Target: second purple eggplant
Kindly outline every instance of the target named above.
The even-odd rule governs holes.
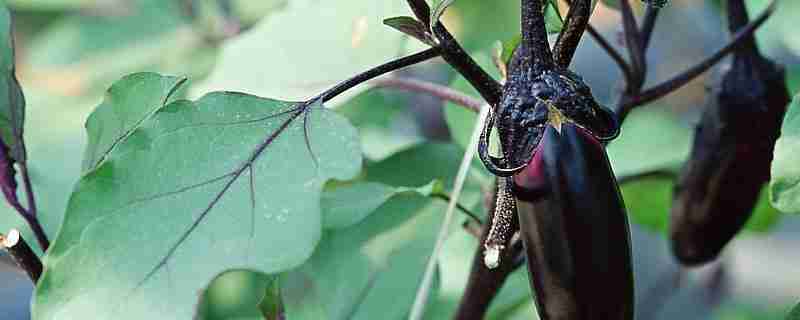
[[[741,230],[751,214],[764,184],[769,180],[774,145],[779,133],[789,97],[782,68],[760,54],[754,39],[750,38],[733,55],[732,62],[712,91],[707,107],[696,130],[690,157],[683,169],[675,189],[670,226],[670,236],[675,257],[684,265],[699,265],[713,260],[733,237]],[[729,25],[732,33],[746,25],[748,20],[743,0],[728,0]]]

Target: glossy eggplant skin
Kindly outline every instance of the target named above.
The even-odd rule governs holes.
[[[783,69],[760,54],[755,42],[751,40],[734,53],[730,67],[724,74],[709,98],[707,107],[696,130],[693,147],[676,185],[671,213],[670,232],[672,250],[678,261],[687,266],[694,266],[708,262],[716,258],[723,248],[743,227],[751,215],[763,186],[769,179],[773,150],[789,100]],[[742,12],[731,12],[730,21],[741,26],[747,22],[738,20],[747,19],[742,6],[734,9],[730,5],[741,6],[741,2],[729,1],[730,10],[738,10]]]
[[[525,247],[531,284],[535,294],[540,318],[544,320],[626,320],[634,318],[634,290],[629,228],[625,207],[603,146],[596,137],[573,123],[560,124],[560,130],[549,124],[529,166],[514,176],[521,236]]]

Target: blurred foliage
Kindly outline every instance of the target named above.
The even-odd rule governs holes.
[[[800,213],[800,165],[800,156],[796,150],[800,150],[800,97],[795,97],[789,107],[781,131],[781,136],[776,143],[772,165],[771,199],[773,205],[784,212],[795,213]]]
[[[800,319],[800,304],[799,304],[793,308],[787,316],[786,320],[796,320]]]
[[[358,1],[319,3],[308,0],[178,0],[5,0],[14,11],[18,72],[28,103],[25,135],[34,183],[45,228],[52,239],[59,228],[69,193],[81,173],[81,158],[86,142],[82,127],[87,116],[112,82],[131,72],[150,71],[190,77],[193,94],[198,96],[211,88],[249,92],[278,98],[274,93],[313,92],[307,88],[296,88],[298,83],[324,88],[346,76],[422,46],[379,23],[392,14],[409,15],[403,5]],[[360,317],[389,318],[402,312],[375,307],[394,304],[414,293],[414,278],[430,249],[432,231],[438,224],[444,203],[413,194],[393,195],[386,202],[364,211],[363,219],[340,229],[323,231],[323,244],[301,268],[274,277],[242,270],[222,274],[209,286],[198,309],[202,319],[258,319],[283,306],[291,314],[311,302],[326,310],[350,310],[360,298],[370,302],[366,309],[351,310]],[[450,103],[443,109],[455,143],[429,143],[406,106],[412,101],[407,94],[375,88],[349,99],[340,99],[338,111],[358,128],[367,164],[357,183],[379,183],[389,187],[422,185],[439,178],[448,190],[474,121],[474,114]],[[623,178],[654,170],[676,171],[685,159],[691,137],[691,125],[685,124],[686,115],[670,113],[671,106],[661,102],[633,113],[623,128],[621,137],[609,145],[608,151],[617,176]],[[499,74],[491,62],[489,47],[498,40],[513,39],[518,33],[518,3],[513,1],[458,1],[445,11],[442,20],[479,62],[499,80]],[[463,288],[477,241],[454,226],[440,263],[439,290],[429,309],[428,319],[445,319],[453,313]],[[654,231],[665,231],[673,181],[668,178],[648,178],[621,185],[632,222]],[[800,1],[782,1],[775,15],[757,35],[766,52],[785,62],[796,62],[800,47],[800,38],[793,23]],[[508,281],[490,310],[490,319],[529,319],[535,316],[525,272],[518,272]],[[461,203],[482,214],[482,188],[491,180],[476,161]],[[715,320],[780,319],[782,315],[752,307],[737,305],[724,307],[713,316]],[[747,229],[764,233],[778,225],[781,216],[769,205],[765,191]],[[312,298],[276,291],[282,280],[307,282],[336,291]],[[30,239],[22,221],[9,209],[0,206],[0,230],[21,226]],[[363,24],[360,16],[367,16],[370,35],[358,50],[353,50],[353,32]],[[793,94],[800,89],[800,67],[789,64],[786,74]],[[454,76],[451,86],[478,96],[463,79]],[[768,0],[749,0],[751,13],[761,12]],[[320,41],[333,39],[342,40],[340,52]],[[286,307],[274,301],[280,296],[288,297]],[[344,30],[340,38],[330,37],[335,28]],[[361,5],[381,8],[370,11],[355,9]],[[380,239],[395,238],[391,244],[380,243]],[[403,286],[398,293],[388,289]],[[440,73],[444,68],[428,66]],[[299,51],[284,51],[296,47]]]

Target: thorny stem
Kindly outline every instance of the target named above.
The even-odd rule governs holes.
[[[559,35],[555,45],[553,54],[556,64],[564,68],[568,67],[573,57],[582,36],[587,27],[591,13],[591,0],[573,0],[566,17],[566,21],[563,29]]]
[[[502,86],[487,73],[469,56],[441,22],[437,22],[431,28],[435,37],[439,42],[440,53],[443,59],[464,77],[479,93],[490,105],[494,106],[499,102],[502,91]],[[424,0],[406,0],[418,19],[429,24],[430,8]]]
[[[520,49],[530,51],[528,55],[522,56],[528,56],[533,58],[533,64],[548,69],[554,64],[552,55],[547,37],[547,33],[542,9],[543,5],[542,0],[522,0],[521,6],[521,27],[522,37]]]
[[[409,56],[403,57],[386,63],[368,70],[357,75],[338,84],[311,100],[315,100],[320,99],[323,103],[328,101],[342,93],[362,83],[384,74],[428,60],[440,55],[440,51],[438,47],[433,47]]]
[[[384,87],[401,89],[416,92],[426,93],[438,98],[455,103],[477,113],[485,103],[481,100],[449,87],[435,83],[417,79],[394,77],[387,77],[372,81],[371,83],[378,87]]]
[[[717,63],[728,54],[734,51],[746,42],[753,34],[768,18],[775,9],[776,0],[772,0],[767,9],[745,27],[736,33],[730,41],[722,48],[696,65],[670,79],[641,92],[640,93],[621,100],[618,110],[618,115],[622,121],[630,111],[637,106],[642,105],[660,98],[678,89],[709,69]]]

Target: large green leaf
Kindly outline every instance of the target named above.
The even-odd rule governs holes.
[[[411,194],[402,194],[392,198],[363,221],[350,227],[326,231],[313,257],[298,269],[289,272],[281,277],[281,288],[288,319],[404,319],[413,302],[417,287],[433,245],[446,204]],[[365,197],[373,195],[366,192]]]
[[[284,102],[229,92],[215,92],[194,101],[179,100],[160,109],[113,149],[99,166],[85,175],[75,187],[59,234],[45,260],[47,270],[39,282],[33,305],[34,319],[71,318],[190,318],[197,299],[196,294],[216,275],[231,268],[243,268],[273,273],[297,266],[311,255],[320,238],[321,224],[319,201],[324,182],[329,179],[351,179],[362,165],[355,131],[345,119],[317,104]]]
[[[289,100],[306,99],[330,86],[359,72],[380,64],[404,52],[404,35],[383,25],[383,19],[408,13],[407,3],[400,1],[355,0],[322,2],[311,0],[298,0],[290,2],[286,9],[273,15],[267,20],[261,22],[248,32],[225,43],[218,64],[207,80],[197,86],[193,91],[195,96],[211,90],[230,89]],[[348,95],[354,94],[358,90],[351,90]]]
[[[781,130],[781,136],[776,143],[772,165],[771,173],[772,177],[770,185],[771,197],[772,204],[778,209],[784,212],[800,213],[800,155],[797,150],[800,150],[800,97],[796,96],[790,105]]]
[[[23,130],[25,114],[25,100],[15,74],[15,63],[14,44],[12,32],[11,16],[8,11],[2,3],[0,3],[0,74],[0,87],[5,89],[0,91],[0,137],[4,143],[8,146],[10,157],[16,162],[25,162],[25,149],[23,139]]]
[[[83,162],[83,170],[87,171],[95,167],[117,144],[121,142],[149,116],[169,103],[186,79],[177,77],[166,77],[153,73],[137,73],[125,77],[113,85],[107,92],[104,100],[90,116],[86,124],[88,143]]]

